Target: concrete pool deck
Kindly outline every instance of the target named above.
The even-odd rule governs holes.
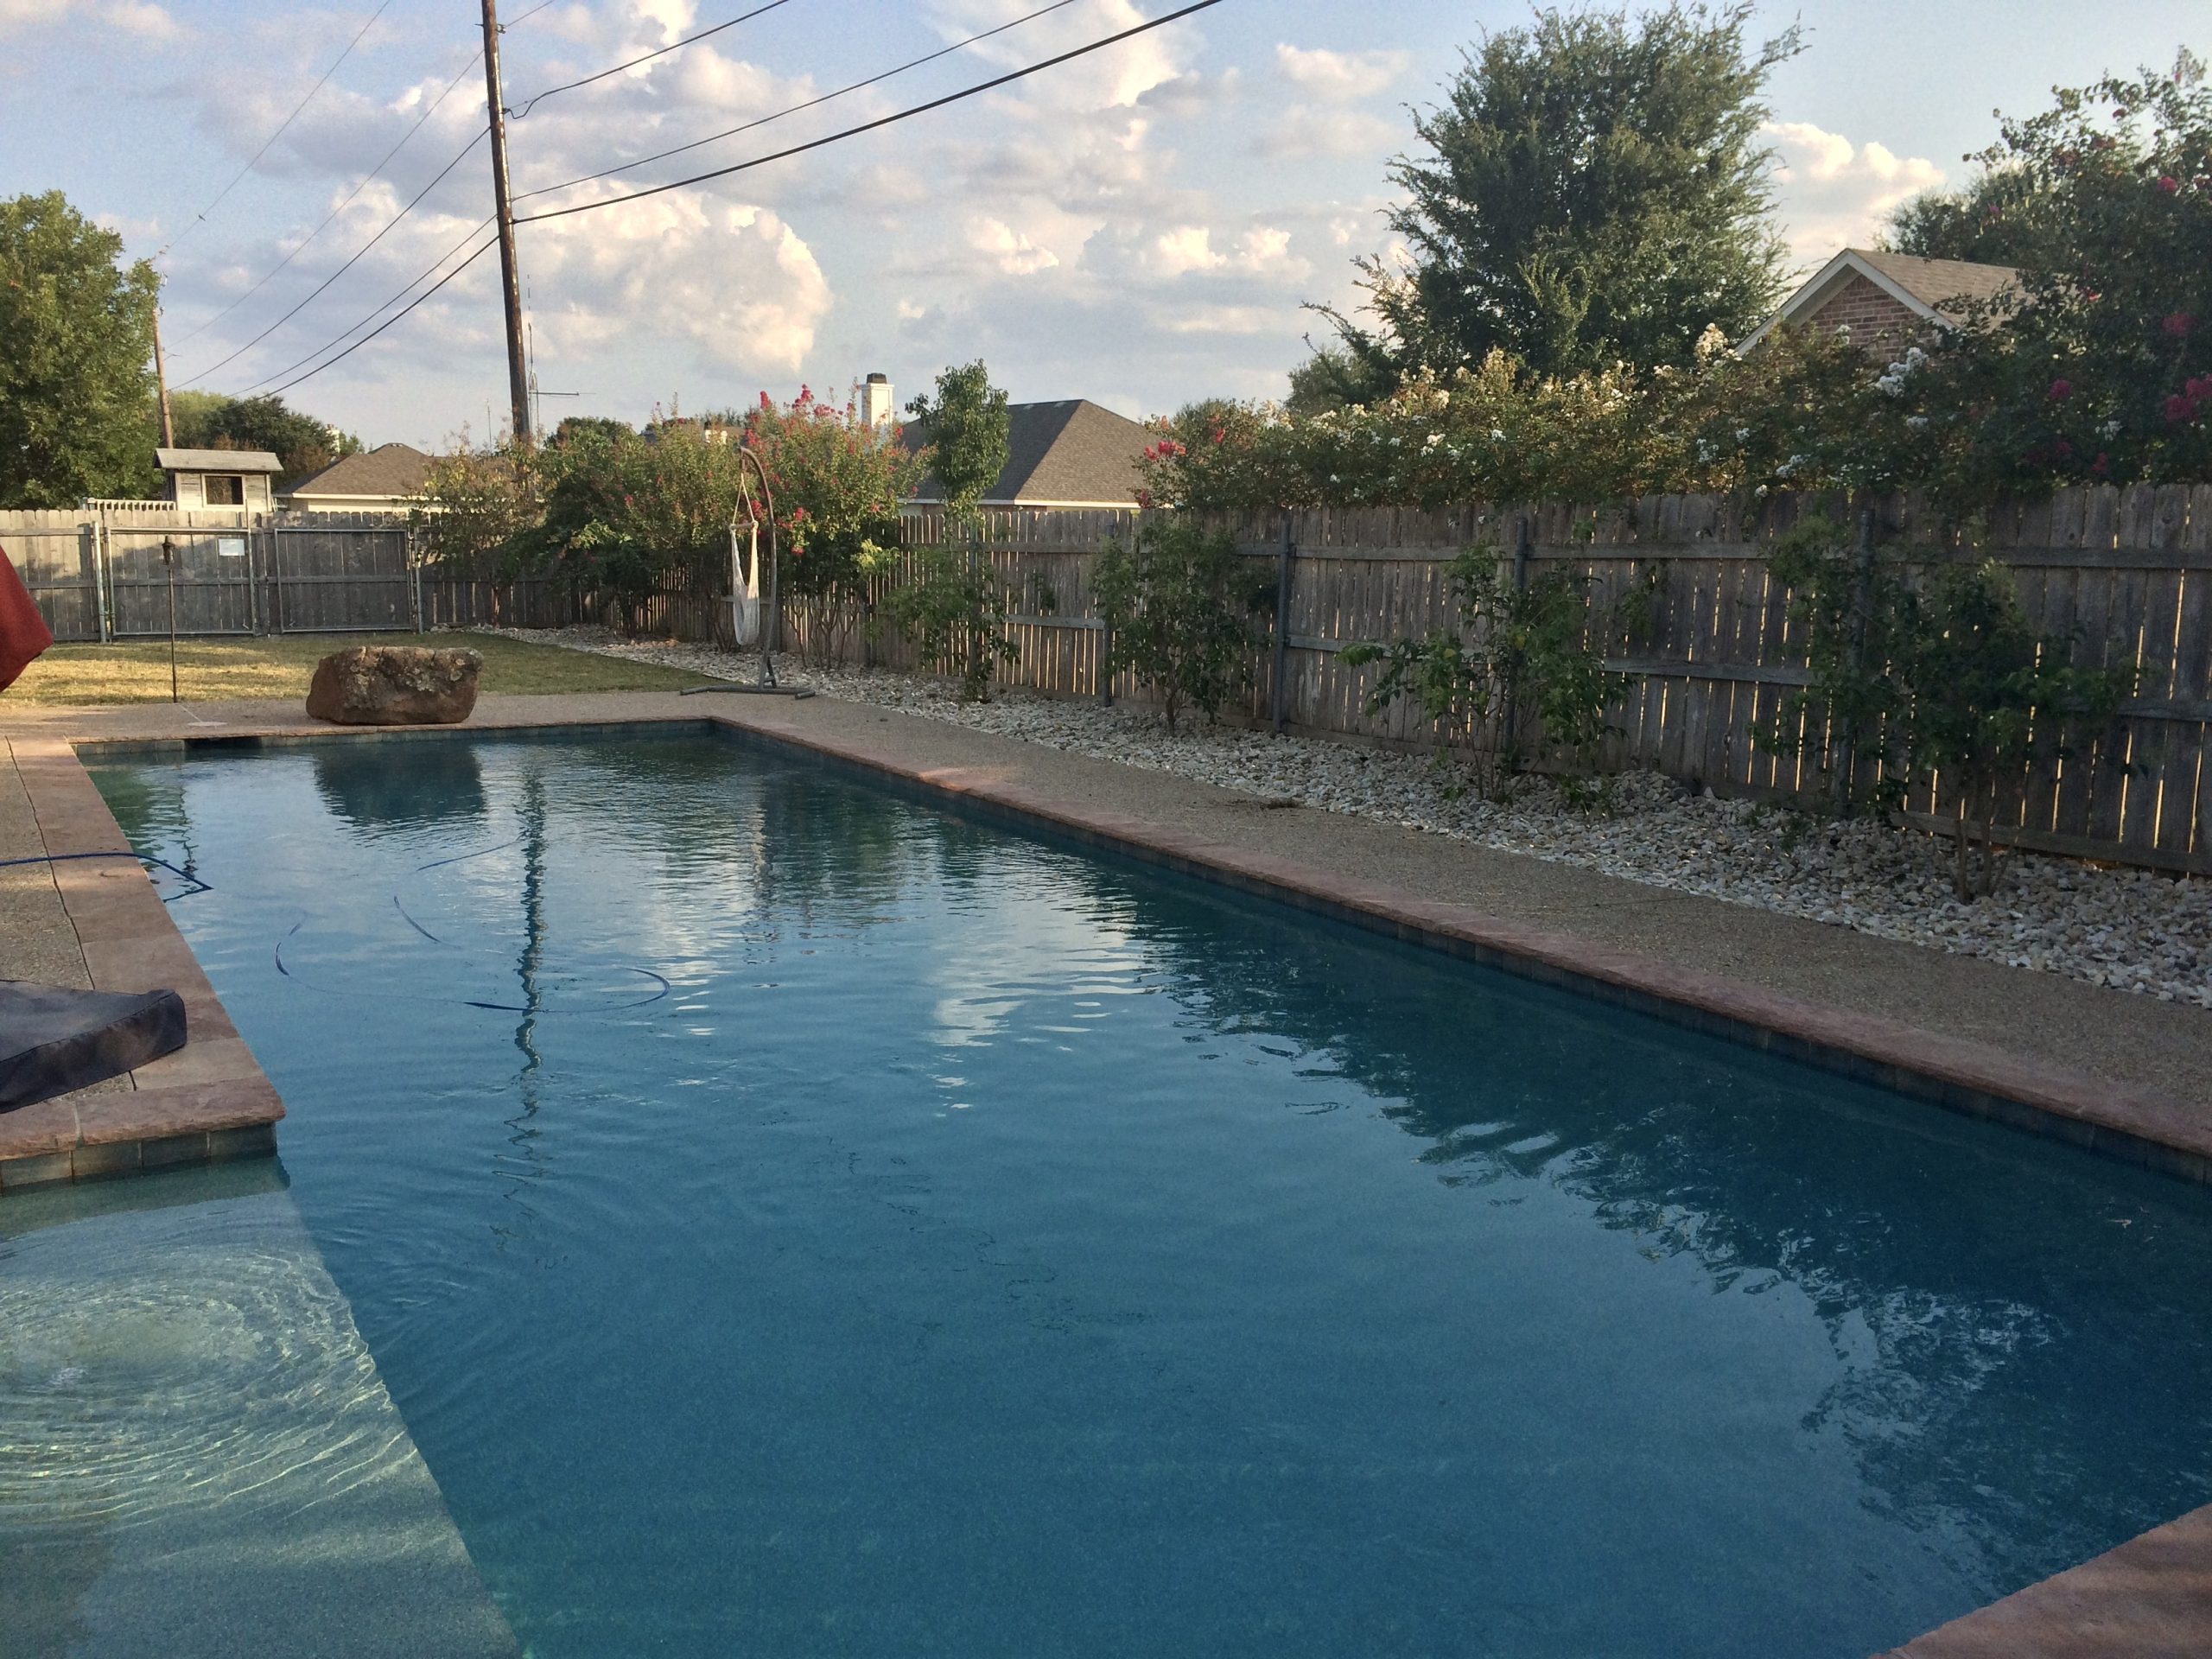
[[[985,810],[1244,887],[1980,1115],[1998,1118],[2202,1182],[2212,1178],[2212,1014],[1348,817],[1272,804],[1165,773],[1147,772],[867,705],[729,696],[626,693],[483,700],[463,730],[711,721],[821,753]],[[245,1103],[247,1052],[174,929],[136,865],[92,861],[15,887],[0,884],[0,972],[51,978],[22,964],[67,963],[72,945],[96,985],[99,971],[188,986],[196,1046],[207,1036],[219,1076],[187,1081],[141,1073],[131,1087],[67,1097],[70,1164],[58,1174],[54,1152],[13,1152],[16,1114],[0,1119],[0,1160],[44,1156],[43,1179],[118,1173],[133,1154],[99,1147],[170,1141],[173,1124],[143,1116],[148,1096],[204,1112],[207,1098]],[[2212,1653],[2212,1511],[2201,1511],[1900,1649],[1915,1658]],[[292,702],[0,711],[11,766],[0,779],[0,835],[22,829],[10,789],[27,801],[41,853],[121,849],[123,839],[73,753],[75,746],[345,737],[429,741],[435,733],[349,733],[308,720]],[[215,1156],[219,1129],[184,1122]],[[64,1135],[59,1110],[44,1132]]]

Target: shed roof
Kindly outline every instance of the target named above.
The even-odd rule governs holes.
[[[295,499],[406,499],[423,493],[433,457],[404,443],[393,442],[345,457],[292,485],[285,493]]]
[[[1778,312],[1738,345],[1738,351],[1753,346],[1778,324],[1811,315],[1855,277],[1863,277],[1928,321],[1955,326],[1965,321],[1970,307],[2003,299],[2007,289],[2017,289],[2022,274],[2017,268],[1965,261],[1935,259],[1873,250],[1849,248],[1842,250],[1784,301]]]
[[[984,497],[986,504],[999,505],[1135,505],[1141,479],[1137,461],[1151,437],[1145,426],[1085,399],[1013,404],[1009,410],[1008,459],[998,479]],[[929,502],[942,500],[942,486],[933,476],[922,483],[916,499]],[[904,442],[917,450],[928,442],[926,431],[916,423],[904,429]]]
[[[166,472],[278,474],[283,469],[278,457],[270,452],[245,450],[157,448],[156,462]]]

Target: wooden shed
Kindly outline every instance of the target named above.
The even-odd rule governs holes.
[[[261,451],[162,448],[156,450],[156,458],[166,476],[167,497],[182,510],[235,508],[248,516],[272,510],[274,480],[283,468],[276,454]]]

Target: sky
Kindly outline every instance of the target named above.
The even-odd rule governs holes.
[[[582,412],[638,420],[814,391],[837,397],[870,371],[887,373],[903,403],[948,365],[982,358],[1018,402],[1084,397],[1140,418],[1204,395],[1274,397],[1324,325],[1306,306],[1356,301],[1354,257],[1389,252],[1390,157],[1414,145],[1411,111],[1437,103],[1465,48],[1529,15],[1506,0],[1227,0],[1192,17],[942,111],[698,186],[518,227],[519,259],[543,420]],[[458,247],[492,211],[485,97],[478,0],[351,0],[328,7],[249,0],[0,0],[0,197],[58,188],[161,270],[170,383],[238,394],[280,387]],[[1800,24],[1807,46],[1770,83],[1777,210],[1794,258],[1806,270],[1876,235],[1889,208],[1920,189],[1965,182],[2003,111],[2044,108],[2051,88],[2212,48],[2202,3],[1806,0],[1757,15],[1760,38]],[[533,105],[509,133],[518,213],[594,201],[805,142],[975,84],[1176,9],[1179,0],[1072,0],[920,67],[658,162],[639,158],[800,105],[1050,5],[1050,0],[785,0],[703,41]],[[507,391],[496,253],[482,258],[378,337],[284,395],[365,439],[435,448],[502,426]],[[763,5],[751,0],[505,0],[501,52],[508,107]]]

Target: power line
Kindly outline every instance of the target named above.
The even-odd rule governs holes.
[[[195,373],[186,385],[203,379],[253,348],[318,297],[357,263],[418,205],[484,139],[488,128],[475,134],[466,146],[364,245],[290,309],[224,359]]]
[[[649,156],[635,158],[594,174],[524,192],[516,197],[518,201],[608,177],[749,131],[893,78],[1070,5],[1077,0],[1052,0],[1052,3],[868,78],[740,125]]]
[[[886,127],[1011,83],[1118,43],[1220,3],[1220,0],[1195,0],[1176,10],[1033,64],[929,101],[817,139],[739,163],[623,194],[516,218],[516,225],[545,221],[608,207],[724,177]]]
[[[522,119],[538,103],[564,92],[590,85],[701,41],[788,3],[790,0],[770,0],[766,3],[730,20],[579,79],[545,90],[528,99],[520,109],[508,111],[515,119]]]
[[[334,338],[315,346],[293,363],[247,386],[245,395],[251,395],[300,368],[360,330],[383,312],[405,297],[409,292],[432,276],[466,244],[494,223],[489,217],[475,225],[421,273],[372,310],[367,315]]]
[[[469,268],[474,262],[499,245],[495,237],[481,245],[451,272],[376,329],[325,362],[276,388],[275,394],[280,395],[340,362],[393,326]]]
[[[481,58],[480,49],[428,106],[410,128],[315,228],[246,291],[181,338],[176,343],[183,345],[216,324],[255,295],[308,246],[352,202],[412,138]]]
[[[517,219],[518,224],[558,217],[659,193],[746,169],[867,132],[1019,79],[1218,4],[1219,0],[1196,0],[1178,10],[1039,62],[923,105],[780,152],[626,196]],[[477,248],[462,264],[372,331],[340,353],[274,389],[281,393],[332,366],[393,326],[497,245],[496,237]],[[339,344],[432,273],[465,244],[493,223],[488,219],[480,222],[425,272],[361,320],[290,366],[295,370]]]
[[[556,3],[558,0],[541,0],[539,4],[500,25],[499,32],[505,34]]]
[[[168,245],[172,247],[207,218],[257,163],[330,79],[388,7],[392,0],[382,0],[343,50],[255,154]]]

